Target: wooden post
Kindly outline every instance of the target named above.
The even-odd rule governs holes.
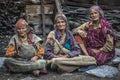
[[[98,5],[98,0],[94,0],[93,3],[94,5]]]
[[[40,0],[41,2],[41,8],[42,20],[42,24],[43,36],[43,40],[44,40],[46,36],[45,27],[45,18],[44,5],[44,0]]]
[[[58,13],[62,13],[61,4],[60,0],[55,0],[55,2],[57,9]]]

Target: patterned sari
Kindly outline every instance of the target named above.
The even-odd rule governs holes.
[[[114,37],[111,26],[108,25],[105,20],[101,20],[101,25],[102,23],[101,28],[95,29],[94,30],[92,25],[89,25],[87,38],[86,42],[87,50],[89,55],[95,57],[95,58],[97,61],[98,65],[103,64],[113,58],[115,54],[115,47],[113,47],[112,51],[107,52],[103,51],[101,51],[98,53],[97,54],[92,51],[91,49],[99,49],[103,47],[106,42],[106,37],[109,33],[109,35]],[[108,30],[105,29],[109,28],[108,29]]]

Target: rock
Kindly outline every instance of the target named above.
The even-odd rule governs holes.
[[[4,63],[4,60],[7,58],[3,57],[0,57],[0,67],[1,69]]]
[[[120,49],[119,48],[115,48],[115,57],[107,63],[105,64],[110,65],[116,65],[117,63],[117,66],[119,62],[120,64]]]
[[[118,57],[114,58],[111,62],[114,64],[116,64],[120,63],[120,57]]]
[[[120,64],[119,62],[118,68],[120,71]]]
[[[36,80],[31,77],[27,77],[19,80]]]
[[[74,74],[70,73],[65,73],[60,76],[72,76]]]
[[[81,25],[77,22],[73,21],[69,21],[70,29],[73,29],[79,27]]]
[[[115,76],[115,74],[116,76],[118,72],[119,72],[117,68],[111,66],[105,65],[101,65],[103,66],[98,66],[98,67],[88,71],[86,71],[86,73],[99,77],[103,78],[108,77],[106,78],[111,78]]]
[[[120,49],[119,48],[115,48],[115,57],[111,60],[109,64],[116,64],[120,63]]]
[[[115,57],[120,57],[120,49],[119,48],[115,48]]]

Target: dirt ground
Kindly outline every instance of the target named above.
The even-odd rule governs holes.
[[[48,74],[45,75],[41,74],[40,76],[36,77],[29,73],[27,74],[23,74],[19,73],[21,74],[9,73],[7,72],[2,69],[0,69],[0,80],[120,80],[120,70],[119,73],[117,75],[112,78],[101,78],[91,75],[88,74],[84,72],[76,72],[78,71],[71,73],[69,73],[59,74],[55,72],[49,71]],[[116,47],[120,48],[120,44],[119,46]]]
[[[120,71],[115,77],[111,78],[101,78],[90,75],[83,72],[79,72],[67,73],[59,74],[55,72],[51,72],[51,71],[47,74],[46,75],[42,74],[40,76],[36,77],[29,73],[30,74],[21,74],[9,73],[2,70],[0,70],[0,80],[120,80]]]

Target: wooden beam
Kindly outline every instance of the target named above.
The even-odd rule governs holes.
[[[44,5],[44,0],[41,0],[41,8],[42,20],[42,28],[43,32],[42,30],[43,34],[43,35],[44,40],[46,36],[45,27],[45,18]]]
[[[57,9],[58,13],[62,13],[61,4],[60,0],[55,0],[55,2]]]

